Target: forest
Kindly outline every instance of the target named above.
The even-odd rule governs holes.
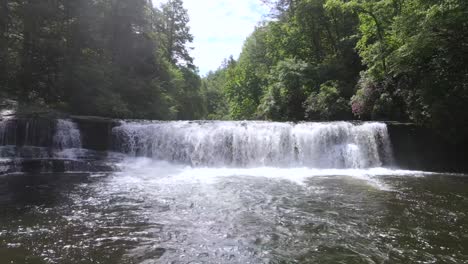
[[[261,0],[272,9],[270,13],[246,40],[239,58],[229,58],[216,70],[204,77],[200,76],[191,56],[189,45],[193,38],[188,25],[189,17],[181,0],[171,0],[159,7],[146,0],[65,0],[45,1],[23,0],[0,0],[0,96],[17,99],[23,106],[33,104],[73,114],[128,118],[172,120],[214,119],[221,120],[268,120],[279,121],[330,120],[390,120],[416,123],[431,127],[451,139],[463,138],[468,131],[468,0]]]
[[[0,86],[3,95],[16,99],[24,106],[36,105],[74,114],[102,116],[122,118],[173,119],[192,119],[201,118],[204,113],[200,88],[201,82],[186,44],[192,41],[193,37],[190,33],[187,25],[189,18],[181,0],[172,0],[156,9],[149,0],[62,0],[46,1],[24,0],[0,0],[0,35],[1,39]]]

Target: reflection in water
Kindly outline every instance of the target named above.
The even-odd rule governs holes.
[[[121,172],[106,175],[56,174],[14,176],[0,179],[0,255],[5,263],[90,263],[463,263],[468,261],[468,178],[463,176],[429,174],[381,169],[359,170],[333,170],[256,168],[252,169],[193,168],[140,159],[134,159],[120,163]]]

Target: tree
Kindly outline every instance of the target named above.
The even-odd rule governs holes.
[[[363,68],[355,47],[358,40],[355,36],[358,30],[358,17],[351,11],[336,7],[327,7],[327,0],[298,0],[296,1],[280,1],[273,3],[281,10],[281,15],[274,21],[266,22],[257,28],[246,41],[236,67],[229,71],[224,85],[231,115],[235,119],[250,119],[259,118],[277,120],[306,120],[306,114],[304,106],[308,97],[320,94],[320,85],[333,80],[337,81],[340,85],[336,87],[340,96],[348,107],[348,113],[352,113],[348,103],[355,91],[355,86],[359,78],[359,73]]]
[[[202,91],[204,95],[206,108],[206,114],[205,118],[212,120],[223,120],[229,118],[229,110],[227,102],[227,99],[223,90],[226,83],[227,74],[228,68],[235,65],[235,62],[231,55],[231,57],[228,61],[227,59],[220,68],[214,72],[209,72],[206,77],[202,79]]]
[[[280,61],[273,71],[271,76],[269,92],[263,99],[265,101],[260,109],[260,115],[267,119],[286,120],[292,120],[296,121],[304,119],[305,115],[303,104],[306,98],[306,94],[313,82],[310,72],[310,65],[303,61],[295,60]],[[280,116],[277,116],[279,112]]]
[[[340,95],[339,90],[339,83],[336,81],[328,81],[321,85],[319,93],[312,93],[304,104],[306,113],[306,118],[310,120],[347,120],[353,118],[349,109],[348,101]]]
[[[181,29],[177,27],[187,24],[188,15],[181,15],[180,9],[175,9],[176,15],[172,17],[173,30],[165,31],[161,29],[164,12],[152,6],[149,0],[103,0],[91,1],[79,0],[35,1],[31,0],[13,1],[0,1],[0,35],[2,48],[0,52],[0,88],[23,104],[38,104],[42,107],[52,108],[77,114],[98,115],[125,118],[149,118],[160,119],[195,118],[204,115],[201,97],[200,81],[195,69],[182,65],[166,52],[168,32],[172,32],[174,37],[174,56],[179,56],[180,30],[189,35],[187,27]],[[186,51],[184,59],[191,62],[192,60]],[[174,1],[175,7],[181,6],[182,1]]]
[[[181,63],[190,68],[194,68],[193,60],[189,54],[186,44],[193,42],[193,37],[189,31],[190,29],[188,25],[189,21],[189,17],[187,11],[183,6],[182,0],[169,0],[168,2],[162,5],[162,29],[166,37],[165,45],[168,56],[172,61],[174,63]]]
[[[224,89],[229,105],[230,113],[230,117],[234,119],[252,119],[256,118],[257,107],[260,103],[261,98],[267,83],[268,74],[270,61],[267,55],[268,51],[265,39],[267,33],[266,29],[262,27],[258,27],[250,37],[246,41],[239,59],[236,63],[231,63],[227,70],[226,77],[226,82]]]
[[[1,0],[0,3],[0,96],[2,96],[2,92],[7,89],[8,77],[8,57],[7,59],[8,53],[8,29],[10,16],[9,11],[8,0]]]
[[[467,19],[465,15],[468,10],[468,2],[459,0],[411,0],[407,1],[389,0],[379,1],[358,1],[342,2],[343,5],[351,5],[359,12],[364,13],[360,17],[362,35],[357,47],[367,67],[358,86],[359,90],[353,100],[353,110],[357,115],[367,118],[396,118],[400,120],[409,120],[434,127],[452,139],[462,131],[468,131],[466,112],[467,99],[466,78],[468,70],[466,66],[468,37],[467,33]]]

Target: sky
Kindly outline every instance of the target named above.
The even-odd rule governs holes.
[[[190,52],[195,59],[194,63],[199,69],[201,75],[205,75],[210,70],[214,71],[220,67],[224,59],[232,55],[236,60],[242,49],[243,44],[245,40],[253,31],[255,27],[265,16],[269,9],[258,0],[184,0],[184,5],[188,12],[190,19],[190,31],[194,38],[194,42],[188,46],[195,48]],[[155,6],[159,6],[165,0],[153,0]]]

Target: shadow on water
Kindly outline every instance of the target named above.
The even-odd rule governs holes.
[[[17,174],[2,176],[0,176],[0,204],[3,208],[4,206],[22,208],[32,206],[53,206],[60,203],[63,203],[66,198],[64,191],[71,189],[77,184],[88,180],[89,174],[85,173],[71,173],[67,174],[59,173],[49,173],[45,174]]]
[[[104,174],[74,173],[51,173],[47,174],[20,174],[1,176],[0,181],[0,263],[34,264],[53,263],[136,263],[125,259],[125,255],[128,250],[135,246],[138,239],[134,237],[121,240],[115,237],[128,235],[126,233],[142,231],[150,226],[132,216],[132,209],[124,206],[129,200],[120,198],[115,192],[116,198],[106,197],[107,200],[95,200],[101,198],[94,188],[99,187],[108,175]],[[157,249],[145,253],[145,257],[155,258],[164,253],[164,249]]]
[[[89,181],[89,174],[83,173],[57,173],[37,174],[33,173],[31,174],[15,174],[0,176],[0,249],[1,263],[48,263],[47,259],[37,253],[37,250],[52,242],[51,235],[61,223],[60,215],[55,214],[53,208],[70,204],[70,198],[68,195],[75,187],[78,184]]]

